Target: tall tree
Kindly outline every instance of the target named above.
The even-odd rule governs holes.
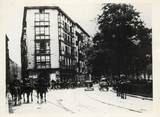
[[[90,63],[92,65],[93,71],[94,73],[99,74],[104,74],[104,73],[117,75],[124,74],[134,74],[139,70],[143,71],[143,64],[146,65],[145,61],[142,60],[146,60],[146,54],[151,52],[151,37],[150,39],[151,30],[145,27],[144,23],[140,18],[140,14],[132,5],[128,4],[120,4],[110,3],[108,4],[104,4],[102,9],[102,13],[98,18],[99,32],[95,35],[93,39],[94,45],[92,49],[94,49],[92,54],[93,54],[91,58]]]

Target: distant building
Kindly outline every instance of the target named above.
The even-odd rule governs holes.
[[[21,42],[21,55],[22,73],[22,77],[28,77],[37,78],[40,73],[43,72],[47,78],[52,79],[59,79],[62,81],[73,81],[77,80],[79,76],[87,73],[87,69],[85,65],[85,47],[90,39],[89,35],[79,24],[74,22],[66,13],[56,6],[33,6],[31,7],[25,7],[24,9],[23,24]],[[86,76],[83,76],[83,80],[84,78]]]
[[[8,36],[6,34],[6,86],[9,86],[10,84],[13,80],[14,79],[16,78],[21,79],[21,68],[22,67],[18,66],[18,64],[14,62],[14,61],[10,59],[9,54],[8,42],[9,40]]]
[[[7,86],[9,85],[9,80],[10,74],[9,73],[10,69],[9,60],[9,54],[8,43],[9,39],[7,35],[5,35],[5,37],[6,41],[5,39],[6,43],[5,41],[6,47],[6,88],[7,90],[5,91],[9,91],[8,90]]]
[[[15,62],[10,59],[9,60],[10,70],[9,71],[10,77],[9,75],[10,81],[11,82],[14,80],[12,79],[18,78],[18,66]]]

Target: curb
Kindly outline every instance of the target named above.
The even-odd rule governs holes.
[[[137,95],[130,94],[126,94],[127,96],[137,98],[144,100],[148,100],[153,101],[153,98],[145,97]],[[116,93],[115,91],[111,89],[110,91]]]
[[[131,94],[127,94],[127,96],[138,98],[144,100],[148,100],[153,101],[153,98],[146,97],[135,95]]]

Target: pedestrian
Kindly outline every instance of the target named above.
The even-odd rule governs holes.
[[[122,93],[121,97],[122,99],[126,99],[127,86],[126,82],[124,80],[121,85],[123,86],[121,86],[122,88]]]
[[[116,87],[117,97],[121,96],[120,95],[121,89],[120,79],[118,82],[117,80]]]
[[[55,84],[55,81],[53,80],[51,80],[51,89],[53,89]]]

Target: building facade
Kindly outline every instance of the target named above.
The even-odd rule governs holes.
[[[90,39],[90,37],[88,33],[78,24],[73,21],[67,14],[58,7],[56,6],[33,6],[31,7],[25,7],[24,10],[23,21],[21,41],[21,54],[22,74],[22,78],[29,77],[34,78],[38,78],[38,77],[42,72],[48,79],[49,80],[54,80],[59,79],[62,81],[75,81],[79,76],[76,75],[79,74],[83,74],[86,72],[85,63],[85,57],[83,57],[85,50],[86,49],[81,49],[87,44]]]
[[[10,68],[9,73],[10,77],[9,75],[10,81],[11,82],[15,79],[21,79],[20,74],[20,68],[17,63],[16,63],[10,59],[9,60],[9,66]]]
[[[9,39],[7,35],[5,36],[6,40],[6,91],[10,90],[9,89],[10,84],[12,83],[14,79],[21,79],[21,68],[17,63],[10,59],[9,54],[9,52],[8,43]]]

